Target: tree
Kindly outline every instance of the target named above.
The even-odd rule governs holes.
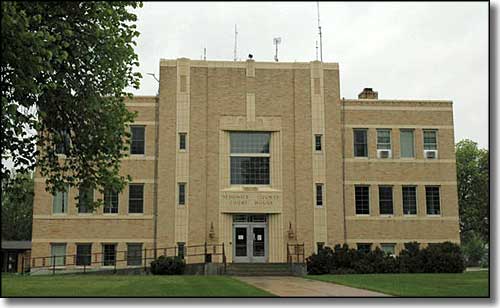
[[[124,103],[124,97],[132,95],[123,91],[130,86],[138,89],[141,76],[132,69],[140,64],[134,51],[135,39],[139,34],[134,23],[137,17],[127,9],[141,7],[141,2],[15,2],[3,1],[1,5],[2,15],[1,87],[2,97],[1,139],[2,151],[2,179],[9,178],[12,171],[3,164],[5,160],[12,160],[15,168],[18,172],[32,171],[35,166],[46,179],[46,189],[51,193],[64,188],[66,184],[72,186],[89,185],[102,191],[106,186],[121,191],[129,178],[119,174],[121,158],[125,156],[131,139],[125,124],[133,121],[135,114],[127,110]],[[65,155],[65,160],[56,154],[62,149]]]
[[[6,180],[2,180],[2,195],[1,199],[2,205],[2,240],[31,240],[32,228],[32,213],[33,209],[34,181],[30,174],[16,174],[10,181],[8,186]]]
[[[457,170],[458,192],[460,219],[460,228],[462,241],[466,241],[470,238],[473,238],[475,234],[480,236],[485,242],[489,242],[489,151],[485,149],[479,149],[476,142],[469,140],[463,140],[456,144],[456,158]]]

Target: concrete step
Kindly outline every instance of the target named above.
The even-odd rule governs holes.
[[[286,263],[233,263],[227,264],[226,275],[242,276],[285,276],[292,275],[289,265]]]

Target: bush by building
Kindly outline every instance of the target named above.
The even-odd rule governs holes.
[[[184,273],[185,265],[185,260],[177,256],[171,257],[161,256],[155,260],[151,262],[151,273],[155,275],[180,275]]]
[[[306,259],[308,273],[313,275],[326,274],[359,274],[382,273],[460,273],[464,271],[465,267],[464,259],[461,252],[460,247],[456,244],[449,242],[430,244],[421,250],[418,243],[405,243],[405,249],[400,252],[399,256],[390,255],[377,248],[368,252],[359,251],[355,249],[351,249],[346,245],[336,245],[333,250],[329,247],[325,247],[312,255]]]

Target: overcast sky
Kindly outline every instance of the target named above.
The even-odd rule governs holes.
[[[320,16],[323,33],[323,62],[339,62],[341,97],[354,98],[365,87],[371,87],[378,91],[380,99],[445,99],[454,101],[455,137],[456,141],[467,138],[477,141],[481,147],[488,147],[488,3],[457,2],[439,3],[426,2],[416,3],[320,2]],[[137,10],[139,36],[137,50],[141,66],[138,70],[144,75],[140,90],[132,91],[137,95],[154,95],[157,91],[157,83],[148,73],[154,73],[158,76],[160,58],[171,59],[182,57],[201,60],[203,48],[207,48],[207,60],[233,60],[235,23],[238,29],[238,58],[244,61],[250,52],[256,61],[273,61],[274,53],[273,37],[282,37],[282,42],[279,48],[279,61],[311,61],[316,59],[316,42],[318,38],[317,9],[316,2],[247,2],[218,3],[172,2],[159,3],[145,2],[143,8]]]

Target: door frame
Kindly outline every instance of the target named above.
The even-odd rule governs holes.
[[[267,222],[238,222],[233,224],[232,230],[233,236],[232,235],[233,243],[233,250],[232,248],[233,256],[233,263],[266,263],[268,259],[269,244],[268,241],[268,229]],[[236,235],[235,228],[247,228],[247,257],[236,257]],[[253,257],[253,228],[264,228],[264,256],[260,257]]]

